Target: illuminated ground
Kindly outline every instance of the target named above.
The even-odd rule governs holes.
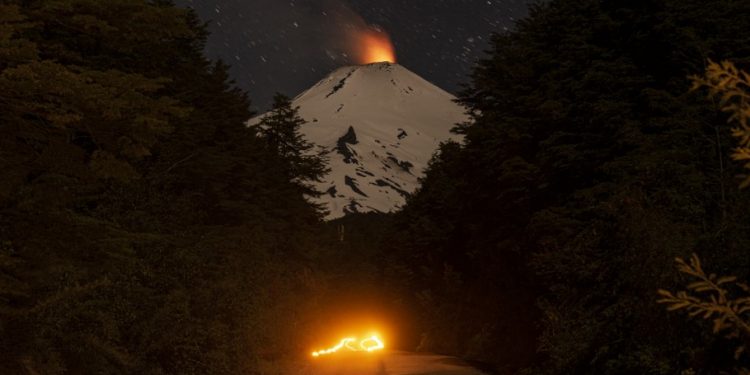
[[[313,361],[307,373],[311,375],[484,375],[481,371],[474,369],[454,358],[430,354],[391,351],[379,353],[349,353],[339,356],[338,355]]]

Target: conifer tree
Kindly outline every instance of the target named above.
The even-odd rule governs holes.
[[[322,193],[313,188],[312,183],[321,181],[329,170],[326,165],[325,152],[306,140],[300,132],[300,128],[307,122],[299,116],[298,108],[294,108],[289,97],[276,93],[271,111],[263,117],[257,127],[260,134],[266,142],[269,148],[276,153],[285,167],[290,179],[297,183],[306,195],[318,196]]]

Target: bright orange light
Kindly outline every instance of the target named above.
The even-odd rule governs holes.
[[[330,348],[312,352],[312,357],[317,357],[334,353],[342,349],[344,349],[355,352],[371,352],[381,350],[385,347],[383,342],[377,335],[373,335],[364,339],[360,340],[356,338],[350,337],[342,339],[338,344]]]
[[[312,353],[312,357],[317,357],[321,355],[330,354],[336,352],[342,348],[347,347],[347,348],[351,347],[349,346],[352,342],[356,342],[356,338],[344,338],[336,345],[335,346],[328,349],[316,351]]]
[[[375,335],[374,335],[361,341],[360,342],[360,348],[365,351],[370,352],[383,349],[385,344]]]
[[[377,30],[365,30],[358,40],[360,52],[359,61],[360,64],[365,64],[381,62],[385,62],[396,63],[396,56],[395,49],[388,35],[384,32]]]

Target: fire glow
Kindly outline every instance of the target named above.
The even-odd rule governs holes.
[[[332,354],[337,352],[343,349],[343,350],[355,352],[372,352],[384,349],[384,343],[376,334],[361,340],[354,337],[348,337],[343,339],[336,345],[330,348],[313,352],[311,356],[316,357]]]
[[[365,30],[361,31],[355,41],[358,51],[358,63],[365,64],[383,62],[396,63],[396,55],[394,46],[388,34],[379,29],[369,27]]]

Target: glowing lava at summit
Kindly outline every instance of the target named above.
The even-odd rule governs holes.
[[[313,352],[311,356],[316,357],[337,352],[342,349],[354,352],[371,352],[384,349],[384,342],[376,335],[372,335],[372,336],[359,340],[353,337],[344,338],[336,345],[330,348]]]
[[[396,55],[394,46],[388,34],[377,28],[369,27],[356,34],[360,34],[355,39],[358,62],[361,64],[366,64],[382,62],[396,63]]]

